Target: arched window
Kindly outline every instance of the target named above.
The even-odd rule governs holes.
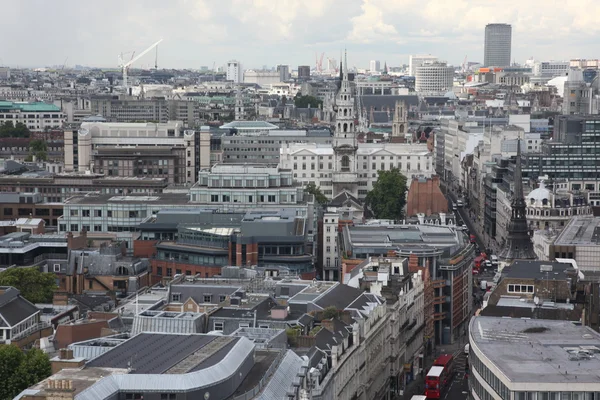
[[[119,266],[118,268],[117,266],[117,275],[129,275],[129,273],[128,268],[127,268],[123,266]]]
[[[343,132],[348,132],[348,123],[344,123],[343,126]]]
[[[549,205],[548,204],[548,199],[546,198],[545,197],[542,201],[542,205],[545,206]]]
[[[342,171],[349,171],[350,169],[350,160],[348,156],[346,155],[344,155],[341,160],[341,167]]]
[[[343,115],[346,116],[347,116],[348,112],[348,110],[349,109],[345,108],[343,110]]]

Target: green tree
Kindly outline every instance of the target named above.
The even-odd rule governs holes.
[[[322,192],[318,186],[313,182],[309,182],[306,186],[304,190],[305,192],[314,196],[316,202],[322,205],[324,205],[328,203],[328,199],[327,198]]]
[[[297,108],[308,108],[309,106],[313,108],[316,108],[323,104],[323,101],[315,97],[307,95],[300,95],[299,92],[294,99],[294,103]]]
[[[18,121],[15,127],[12,121],[7,121],[0,125],[0,137],[30,137],[30,132],[26,125]]]
[[[47,145],[45,141],[37,139],[30,141],[29,148],[29,155],[25,161],[31,161],[34,155],[38,161],[47,161]]]
[[[18,395],[22,391],[46,378],[51,375],[51,365],[48,357],[43,351],[34,348],[24,353],[16,345],[0,345],[0,399],[11,399]]]
[[[340,313],[339,313],[338,309],[334,306],[329,306],[325,308],[323,312],[323,319],[327,319],[338,318]]]
[[[396,168],[385,171],[378,171],[378,178],[374,185],[372,190],[367,193],[366,204],[374,214],[375,218],[380,219],[402,220],[404,216],[404,209],[406,202],[407,178]]]
[[[52,301],[54,292],[57,288],[56,281],[56,276],[52,273],[44,273],[35,268],[17,267],[15,268],[10,268],[0,273],[0,286],[12,286],[18,289],[23,297],[33,303],[48,303]]]

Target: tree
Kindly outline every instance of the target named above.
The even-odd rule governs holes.
[[[15,126],[12,121],[7,121],[0,125],[0,137],[30,137],[30,132],[26,125],[18,121]]]
[[[23,297],[33,303],[49,303],[52,301],[54,292],[57,287],[56,282],[56,276],[52,273],[44,273],[35,268],[17,267],[10,268],[0,273],[0,286],[12,286],[18,289]]]
[[[297,108],[308,108],[309,106],[313,108],[317,108],[324,103],[323,102],[323,101],[315,97],[307,95],[303,96],[298,93],[294,99],[294,103]]]
[[[51,375],[51,365],[48,356],[41,350],[34,348],[24,353],[16,345],[0,345],[0,386],[0,399],[11,399],[18,395],[22,391],[46,378]]]
[[[328,199],[316,185],[314,182],[311,182],[306,185],[304,192],[312,195],[315,197],[315,201],[321,205],[324,205],[328,203]]]
[[[30,141],[29,148],[29,154],[28,158],[32,159],[34,155],[38,161],[47,161],[47,145],[45,141],[37,139]]]
[[[367,193],[366,203],[377,219],[384,219],[401,220],[404,216],[404,209],[406,202],[407,179],[396,167],[388,171],[378,171],[378,178],[374,185],[372,190]]]

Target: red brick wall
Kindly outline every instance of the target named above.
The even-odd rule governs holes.
[[[448,205],[447,201],[439,187],[439,177],[435,176],[425,182],[420,182],[416,179],[412,181],[408,192],[407,209],[407,216],[414,216],[419,213],[422,213],[428,216],[442,212],[447,213],[448,211]]]
[[[156,247],[155,247],[159,240],[133,240],[133,251],[134,257],[146,258],[150,258],[156,254]]]

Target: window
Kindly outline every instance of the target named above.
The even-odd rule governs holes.
[[[54,264],[53,267],[53,271],[56,272],[60,272],[60,264]]]
[[[102,225],[94,225],[94,231],[97,232],[101,232],[102,230]]]
[[[216,194],[212,194],[211,197],[211,202],[219,202],[219,196]]]
[[[108,210],[107,213],[107,217],[112,217],[113,215],[112,214],[112,210]]]
[[[71,224],[70,228],[71,232],[78,232],[79,230],[78,224]]]
[[[203,297],[204,303],[211,303],[212,299],[212,295],[204,295]]]
[[[179,293],[173,293],[172,296],[172,301],[175,302],[180,302],[181,300],[181,294]]]
[[[82,210],[82,217],[90,217],[90,210]]]
[[[172,268],[166,268],[166,275],[167,277],[171,277],[172,275]]]
[[[4,216],[12,216],[13,212],[12,208],[4,208]]]
[[[508,292],[511,293],[518,293],[533,294],[534,292],[534,285],[525,285],[513,284],[509,284],[508,287]]]
[[[259,328],[268,329],[271,327],[267,324],[261,324],[260,323]]]
[[[331,227],[329,226],[327,226],[326,229],[327,232],[330,232],[331,231]]]
[[[162,276],[162,267],[157,267],[156,269],[156,273],[158,276]]]
[[[176,394],[172,393],[161,393],[161,400],[175,400],[176,398]]]
[[[71,209],[70,212],[70,216],[78,216],[78,210],[76,209]]]
[[[218,331],[223,331],[223,322],[214,322],[213,329],[213,330]]]
[[[248,328],[250,327],[250,323],[246,322],[241,322],[243,323],[239,323],[239,327],[242,328]]]
[[[326,246],[326,252],[330,252],[331,250],[331,246]]]

